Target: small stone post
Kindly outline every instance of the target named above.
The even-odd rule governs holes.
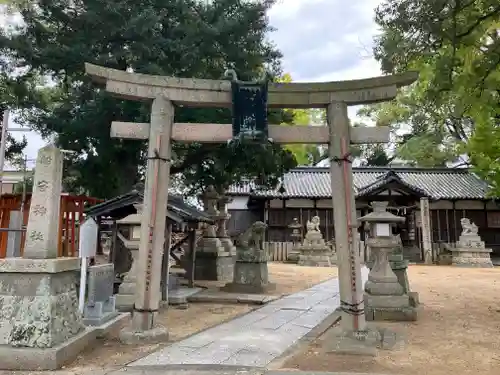
[[[23,258],[8,258],[0,260],[0,369],[13,370],[55,370],[74,357],[96,338],[96,333],[92,330],[85,330],[78,308],[78,299],[76,287],[76,276],[80,266],[80,258],[57,258],[59,214],[61,191],[63,157],[61,151],[51,144],[39,150],[35,168],[34,185],[30,208]]]

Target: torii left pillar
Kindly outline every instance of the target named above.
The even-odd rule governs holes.
[[[139,255],[137,262],[136,295],[131,324],[120,332],[120,338],[123,342],[132,343],[139,341],[159,342],[168,340],[168,332],[166,328],[155,323],[159,310],[161,298],[159,285],[161,276],[161,262],[155,261],[161,259],[164,247],[167,205],[169,184],[170,180],[171,136],[174,117],[174,108],[173,103],[160,95],[153,100],[150,123],[147,168],[140,236]]]

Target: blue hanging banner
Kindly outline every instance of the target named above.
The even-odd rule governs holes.
[[[232,121],[233,139],[257,141],[262,142],[268,142],[267,104],[268,96],[268,85],[267,81],[261,82],[245,82],[235,79],[231,82],[232,94]]]

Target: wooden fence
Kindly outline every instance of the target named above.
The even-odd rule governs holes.
[[[269,261],[281,261],[279,262],[287,261],[288,255],[293,248],[293,242],[264,242],[264,249],[267,253],[269,257]]]
[[[96,204],[102,201],[102,200],[85,196],[78,196],[62,195],[61,200],[59,220],[58,256],[77,256],[78,249],[79,229],[79,223],[84,216],[83,212],[86,207]],[[12,211],[21,211],[22,199],[21,195],[10,195],[4,194],[0,200],[0,228],[9,228],[10,220],[10,215]],[[0,258],[5,258],[9,231],[0,231]],[[23,208],[23,228],[28,224],[31,195],[27,195],[25,201]],[[21,241],[21,255],[23,250],[25,233],[23,231]]]
[[[276,261],[283,262],[288,260],[288,254],[292,251],[294,246],[292,242],[264,242],[263,246],[265,251],[267,252],[269,261]],[[365,257],[368,257],[367,253],[370,249],[365,249],[364,242],[360,240],[359,247],[359,255],[361,263],[365,263]]]

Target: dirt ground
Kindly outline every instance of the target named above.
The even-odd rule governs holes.
[[[170,341],[176,341],[200,331],[216,325],[259,307],[258,305],[232,304],[191,303],[186,310],[177,309],[173,307],[160,313],[159,323],[169,328],[170,336]],[[108,368],[119,368],[167,344],[145,345],[134,345],[130,346],[121,344],[118,339],[118,334],[123,325],[109,334],[92,348],[81,354],[77,360],[64,369],[76,374],[83,372],[87,372],[93,368],[97,369]],[[269,263],[269,276],[271,281],[278,285],[273,294],[290,294],[311,287],[316,284],[336,276],[337,268],[326,268],[302,267],[292,264]],[[215,284],[208,282],[195,282],[199,285]]]
[[[158,321],[161,325],[168,327],[170,335],[169,341],[176,341],[195,333],[223,322],[252,310],[258,306],[253,306],[241,304],[218,304],[194,303],[189,305],[187,309],[183,310],[172,307],[161,312]],[[122,345],[118,339],[118,332],[129,322],[125,322],[122,326],[118,327],[104,338],[99,340],[94,346],[80,355],[76,361],[64,368],[78,373],[83,370],[87,372],[93,368],[97,369],[108,368],[119,368],[131,362],[140,358],[166,344],[142,345]]]
[[[418,322],[408,323],[377,323],[377,326],[390,328],[402,333],[406,340],[404,348],[399,351],[385,351],[380,353],[378,357],[370,357],[332,354],[323,348],[328,332],[306,347],[299,349],[299,353],[285,362],[283,368],[312,371],[332,371],[410,375],[465,375],[469,374],[484,375],[500,375],[500,305],[498,301],[500,290],[500,268],[490,269],[470,269],[440,266],[410,266],[409,271],[409,279],[412,290],[419,292],[422,309]]]
[[[337,276],[337,267],[305,267],[292,264],[274,262],[270,262],[268,266],[270,282],[275,283],[277,287],[273,290],[269,291],[268,295],[278,295],[278,296],[290,294],[307,289],[317,284]],[[196,281],[195,284],[209,289],[217,289],[226,283],[207,281]]]

